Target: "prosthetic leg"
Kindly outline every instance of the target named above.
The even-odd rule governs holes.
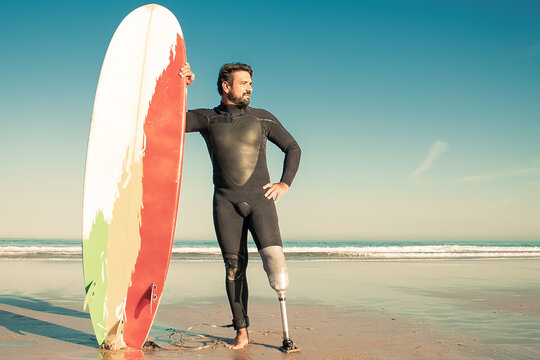
[[[285,353],[299,351],[299,349],[290,338],[289,333],[285,299],[286,300],[285,294],[289,284],[288,274],[282,247],[280,246],[270,246],[260,250],[259,252],[263,262],[263,266],[268,278],[270,285],[277,293],[280,304],[283,333],[283,345],[279,349]]]

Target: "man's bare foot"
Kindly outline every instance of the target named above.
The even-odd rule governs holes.
[[[232,344],[228,345],[230,349],[240,349],[244,348],[248,345],[249,341],[249,338],[247,328],[242,328],[237,330],[237,333],[235,338]]]

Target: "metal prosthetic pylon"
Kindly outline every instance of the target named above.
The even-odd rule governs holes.
[[[278,297],[280,304],[281,316],[283,332],[283,343],[279,350],[285,353],[301,351],[295,344],[292,340],[289,335],[288,320],[286,306],[286,302],[285,291],[283,290],[278,292]]]

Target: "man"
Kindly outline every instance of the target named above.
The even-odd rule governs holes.
[[[249,342],[247,328],[249,324],[248,311],[248,286],[246,276],[246,270],[248,261],[247,238],[247,230],[251,233],[263,261],[263,265],[271,285],[280,295],[280,301],[284,299],[284,293],[288,285],[288,276],[284,257],[275,204],[289,189],[299,166],[301,151],[295,140],[272,114],[264,110],[249,107],[252,90],[252,78],[253,72],[250,66],[240,63],[222,65],[218,78],[218,91],[221,96],[221,104],[213,109],[200,109],[188,111],[186,132],[200,132],[206,142],[213,167],[214,194],[213,211],[215,230],[226,268],[226,289],[233,317],[233,324],[236,331],[236,336],[230,348],[237,349],[245,347]],[[271,183],[266,162],[266,145],[267,139],[277,145],[285,154],[283,173],[279,183]],[[181,70],[180,75],[186,78],[188,86],[194,81],[195,77],[187,63]]]

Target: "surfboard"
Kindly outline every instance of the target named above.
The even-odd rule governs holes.
[[[149,332],[161,298],[169,266],[176,220],[181,180],[185,127],[186,101],[186,80],[179,76],[180,69],[186,62],[185,44],[181,28],[175,16],[167,8],[152,4],[137,8],[125,17],[116,30],[109,44],[99,77],[94,103],[88,143],[84,184],[82,245],[84,282],[86,294],[84,306],[88,308],[98,344],[112,350],[126,347],[141,348]]]

